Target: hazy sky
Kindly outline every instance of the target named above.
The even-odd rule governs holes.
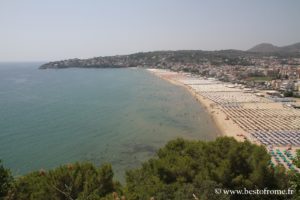
[[[180,0],[0,0],[0,61],[46,61],[71,58],[86,58],[90,57],[132,53],[143,51],[191,49],[213,50],[228,49],[238,49],[245,50],[261,42],[268,42],[279,46],[300,42],[300,0]]]

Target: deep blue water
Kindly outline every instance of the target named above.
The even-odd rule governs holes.
[[[0,68],[0,159],[4,162],[5,166],[10,167],[15,175],[20,175],[33,170],[54,168],[59,165],[77,161],[91,161],[98,165],[104,162],[111,162],[117,177],[121,177],[125,170],[139,165],[143,161],[153,156],[156,150],[168,141],[177,137],[183,137],[189,139],[199,139],[210,140],[215,138],[218,132],[207,113],[185,89],[162,80],[143,69],[71,69],[49,70],[38,70],[39,63],[1,63]]]

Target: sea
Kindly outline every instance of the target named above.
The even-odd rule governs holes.
[[[41,70],[37,68],[43,63],[31,62],[23,63],[0,63],[0,158],[5,167],[10,168],[14,176],[21,176],[34,170],[49,169],[62,165],[78,161],[89,161],[99,166],[104,163],[111,163],[115,174],[115,178],[124,179],[125,170],[137,168],[146,160],[155,156],[157,150],[171,140],[177,138],[208,140],[212,140],[218,136],[219,132],[206,110],[201,106],[187,90],[180,86],[174,85],[157,77],[144,69],[131,68],[113,69],[81,69],[77,68]]]

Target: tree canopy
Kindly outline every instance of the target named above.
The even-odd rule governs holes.
[[[13,179],[9,170],[5,168],[4,167],[1,162],[1,159],[0,161],[0,200],[4,198],[7,194],[12,185],[12,181]]]
[[[149,197],[154,196],[158,199],[193,199],[193,194],[202,199],[229,199],[229,195],[223,196],[215,193],[214,188],[235,189],[261,189],[265,188],[272,189],[287,188],[288,183],[288,179],[284,169],[278,168],[272,169],[269,165],[270,157],[264,147],[254,145],[248,142],[238,142],[232,138],[219,138],[212,142],[194,141],[187,141],[182,139],[178,139],[170,142],[157,153],[157,158],[152,159],[144,163],[141,168],[129,171],[126,176],[127,183],[126,188],[127,196],[134,200],[143,199],[149,199]],[[240,199],[240,196],[232,196],[230,199]],[[264,198],[269,199],[274,197],[266,197],[260,196],[260,200]],[[243,199],[247,199],[246,195]]]
[[[76,164],[65,165],[49,171],[44,171],[34,172],[17,179],[13,190],[11,199],[20,200],[86,200],[90,199],[93,200],[100,199],[115,191],[120,191],[120,184],[117,182],[113,182],[113,172],[110,164],[105,164],[98,168],[96,168],[92,163],[74,163]]]
[[[113,180],[113,172],[110,164],[105,164],[99,167],[89,163],[79,163],[64,165],[49,171],[43,170],[33,172],[13,180],[9,171],[0,165],[0,178],[1,183],[0,194],[0,199],[15,200],[113,200],[121,199],[134,200],[147,200],[151,199],[158,200],[186,200],[199,199],[203,200],[268,199],[299,199],[300,179],[299,174],[287,172],[284,167],[280,166],[274,168],[269,165],[270,161],[270,156],[264,147],[255,145],[247,141],[243,142],[238,142],[232,138],[225,137],[221,137],[209,142],[199,141],[190,141],[182,139],[177,139],[169,142],[162,148],[157,153],[155,157],[143,163],[141,167],[127,171],[126,176],[126,183],[122,187],[120,183]],[[296,192],[295,196],[272,195],[234,195],[222,194],[215,193],[216,189],[227,189],[236,190],[246,188],[249,190],[262,189],[280,189],[285,190],[292,187]],[[299,163],[300,152],[299,157],[295,159],[295,163]],[[120,197],[123,195],[127,197]]]

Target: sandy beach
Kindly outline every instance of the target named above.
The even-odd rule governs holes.
[[[191,94],[206,110],[213,120],[218,129],[219,129],[222,136],[234,137],[235,139],[239,141],[243,141],[244,137],[240,135],[247,135],[247,133],[231,120],[232,119],[227,118],[226,114],[219,108],[219,106],[212,101],[196,93],[195,90],[179,81],[178,80],[185,77],[181,74],[175,72],[171,72],[167,74],[162,74],[160,73],[161,71],[157,69],[149,69],[147,70],[159,77],[173,84],[186,88]]]
[[[264,96],[257,95],[250,91],[239,86],[228,83],[224,83],[214,79],[206,79],[199,77],[194,77],[188,73],[182,73],[161,69],[147,69],[152,73],[161,78],[173,84],[186,88],[207,111],[213,120],[223,136],[233,137],[239,141],[243,141],[246,139],[256,144],[260,144],[267,147],[272,146],[283,148],[291,146],[295,148],[300,148],[300,111],[289,107],[287,105],[280,102],[276,102],[271,99]]]

